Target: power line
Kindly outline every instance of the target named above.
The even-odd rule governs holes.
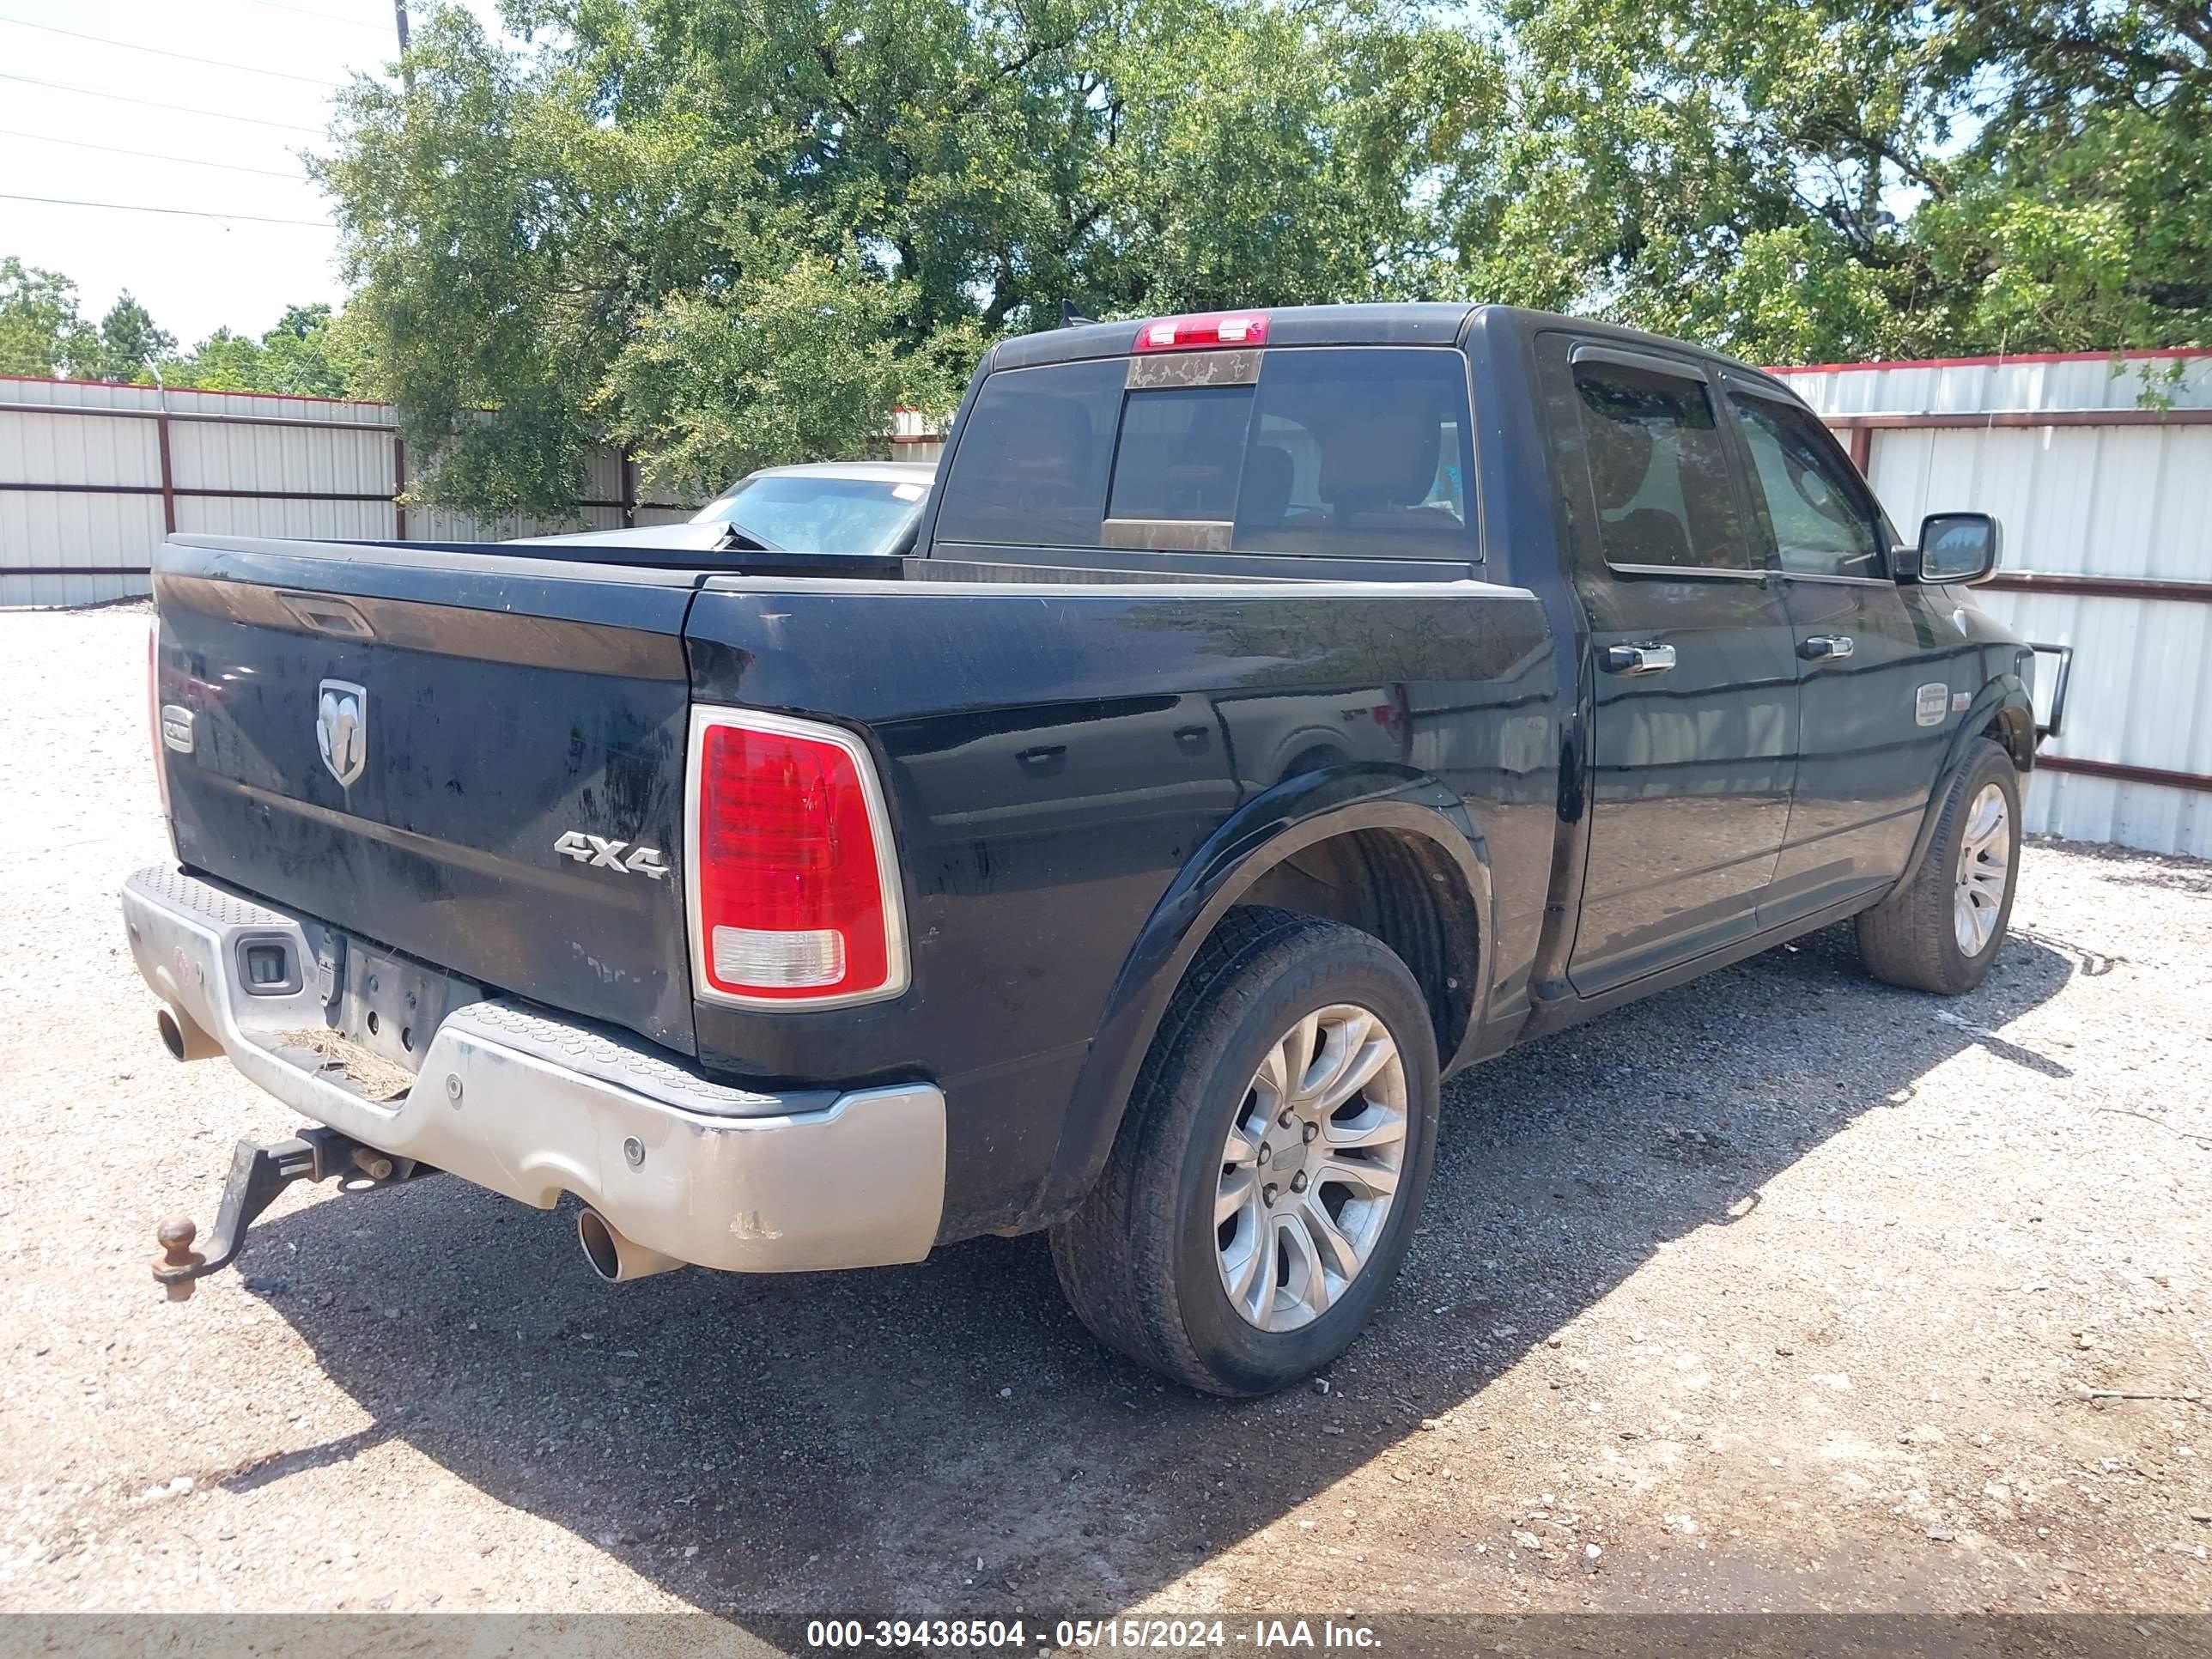
[[[141,204],[122,204],[0,192],[0,199],[55,205],[254,222],[318,228],[333,228],[332,221],[311,221],[256,215]]]
[[[107,38],[11,17],[0,17],[0,22],[81,40],[206,66],[284,79],[324,88],[337,88],[344,83],[289,72],[203,58],[191,54]]]
[[[0,135],[127,156],[209,167],[297,181],[305,176],[300,173],[280,171],[141,150],[0,127]]]
[[[324,136],[319,129],[253,117],[180,106],[0,70],[0,80],[32,84],[70,93],[161,110],[299,132],[319,137]]]
[[[286,3],[284,0],[246,0],[248,3],[336,23],[371,30],[381,34],[384,31],[383,24],[358,18],[349,17],[313,8]]]

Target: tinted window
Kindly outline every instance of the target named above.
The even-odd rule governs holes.
[[[945,485],[937,534],[946,540],[1048,545],[1097,545],[1104,514],[1107,479],[1126,370],[1125,360],[1111,359],[995,373],[987,380],[970,410]]]
[[[1609,565],[1747,569],[1753,567],[1711,397],[1702,383],[1657,371],[1599,361],[1579,363],[1572,369],[1589,474],[1597,511],[1603,556]]]
[[[1257,384],[1250,441],[1243,461],[1232,542],[1237,550],[1460,561],[1472,557],[1466,483],[1472,471],[1464,357],[1441,349],[1277,349],[1267,354]]]
[[[1880,578],[1887,573],[1881,538],[1873,517],[1865,509],[1847,467],[1814,416],[1773,400],[1752,395],[1731,399],[1753,462],[1755,474],[1784,570],[1807,574]]]
[[[1253,397],[1250,386],[1141,390],[1129,394],[1122,419],[1108,516],[1117,519],[1170,520],[1228,522],[1234,514]]]

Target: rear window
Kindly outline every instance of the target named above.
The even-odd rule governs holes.
[[[1260,376],[1231,545],[1240,550],[1429,560],[1463,560],[1472,557],[1467,483],[1472,471],[1465,361],[1458,352],[1430,349],[1343,349],[1271,353]]]
[[[1099,547],[1106,519],[1146,530],[1138,544],[1334,556],[1465,561],[1473,556],[1468,481],[1473,470],[1464,359],[1455,350],[1411,348],[1307,348],[1267,352],[1255,384],[1125,388],[1127,361],[1116,359],[994,374],[979,393],[945,486],[938,535],[947,540]]]
[[[947,540],[1041,545],[1096,545],[1105,507],[1107,482],[1127,368],[1121,359],[996,372],[986,380],[967,419],[955,463],[944,478],[937,536]]]

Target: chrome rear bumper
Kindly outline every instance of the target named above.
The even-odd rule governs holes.
[[[929,1252],[942,1216],[945,1164],[945,1097],[930,1084],[784,1096],[716,1083],[642,1042],[505,1000],[470,1002],[445,1016],[404,1093],[374,1086],[344,1058],[346,1044],[313,1040],[327,1030],[325,992],[309,970],[272,990],[246,988],[239,946],[248,940],[283,940],[295,965],[315,963],[307,938],[328,929],[180,871],[155,866],[131,877],[121,895],[130,942],[140,973],[193,1039],[204,1033],[251,1081],[313,1120],[392,1155],[419,1160],[541,1209],[573,1192],[635,1242],[687,1262],[737,1272],[806,1271],[918,1261]]]

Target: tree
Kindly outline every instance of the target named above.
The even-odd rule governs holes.
[[[2212,267],[2210,26],[2201,6],[2151,0],[2108,6],[2086,0],[1965,0],[1933,9],[1885,0],[1510,0],[1507,15],[1522,50],[1508,141],[1458,171],[1452,184],[1455,240],[1473,287],[1605,313],[1774,362],[1912,354],[2200,343],[2212,325],[2205,275]]]
[[[18,257],[0,257],[0,374],[42,378],[83,377],[90,374],[99,357],[99,339],[78,313],[76,284],[58,273],[25,265]]]
[[[439,457],[426,487],[489,507],[553,507],[574,497],[586,452],[608,430],[631,435],[647,464],[684,471],[799,442],[808,453],[848,453],[885,428],[893,398],[949,407],[961,378],[943,366],[991,336],[1044,324],[1065,299],[1092,313],[1407,294],[1425,285],[1443,248],[1415,189],[1498,75],[1486,48],[1395,0],[522,0],[508,15],[539,42],[519,53],[491,43],[466,13],[434,12],[411,52],[412,88],[361,79],[342,97],[337,150],[317,167],[343,228],[357,313],[416,453]],[[807,307],[865,332],[836,355],[851,385],[821,396],[826,333],[801,319]],[[714,392],[713,362],[732,367],[744,387]]]
[[[325,304],[288,307],[277,324],[256,339],[224,327],[200,343],[189,356],[165,360],[161,367],[167,385],[210,390],[239,390],[331,398],[356,396],[369,377],[366,348],[357,326]]]
[[[125,383],[150,376],[150,366],[175,349],[175,337],[155,325],[147,309],[126,290],[120,295],[99,325],[99,359],[96,378]]]

